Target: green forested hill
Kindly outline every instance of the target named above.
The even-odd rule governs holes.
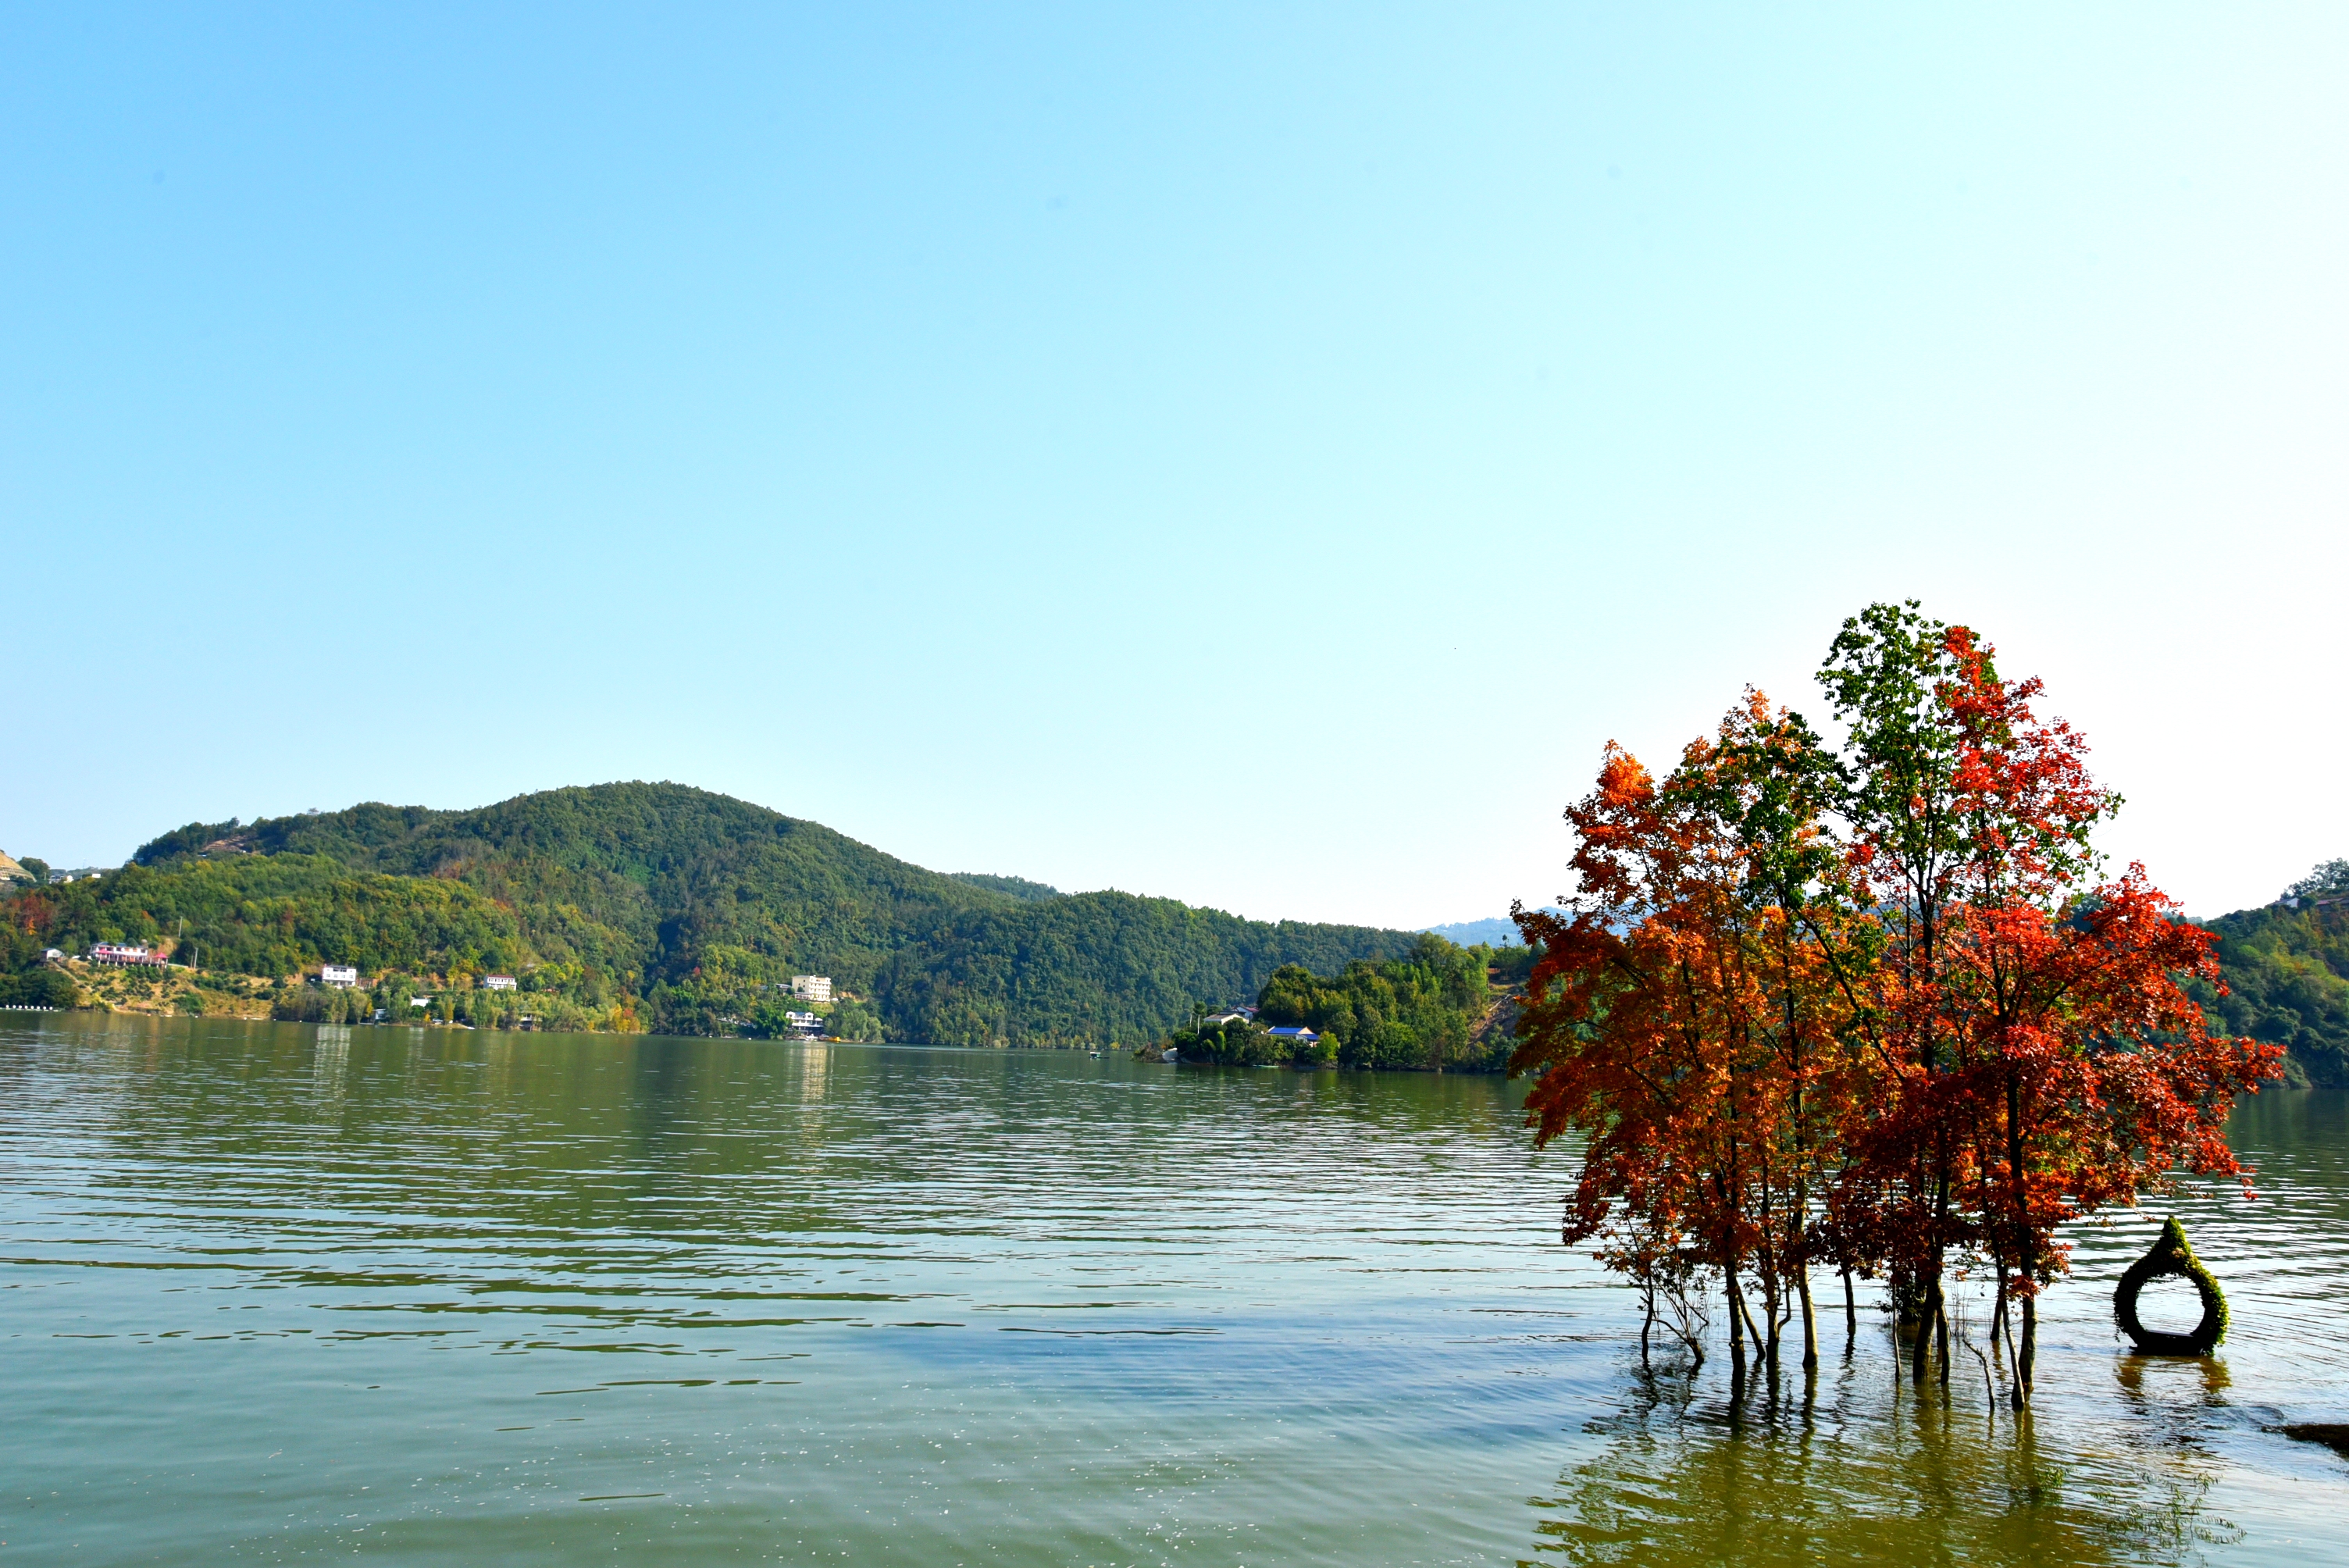
[[[1388,957],[1412,950],[1412,934],[1286,922],[1269,925],[1166,900],[1095,892],[995,907],[970,906],[954,912],[885,965],[876,984],[887,1016],[919,1022],[920,1037],[947,1042],[1027,1037],[1036,1044],[1154,1039],[1188,1015],[1193,1001],[1249,998],[1274,971],[1288,963],[1334,969],[1361,955]]]
[[[2349,1088],[2349,897],[2319,903],[2304,898],[2297,908],[2276,904],[2228,915],[2204,923],[2220,937],[2219,954],[2229,994],[2221,998],[2204,986],[2200,998],[2214,1025],[2230,1033],[2288,1046],[2295,1073],[2317,1084]]]
[[[1412,934],[1360,927],[1260,923],[1114,892],[1071,895],[1019,878],[929,872],[810,822],[681,785],[629,783],[548,791],[465,812],[379,806],[249,823],[193,824],[153,841],[117,876],[19,894],[11,903],[12,924],[69,949],[98,940],[171,938],[183,928],[207,965],[274,975],[329,959],[431,979],[469,978],[493,970],[524,975],[525,991],[591,1014],[618,1004],[647,1028],[712,1033],[780,1008],[780,988],[793,973],[823,973],[874,1004],[893,1037],[948,1043],[1068,1044],[1154,1037],[1183,1018],[1192,1000],[1248,996],[1282,963],[1333,971],[1351,958],[1389,958],[1411,950]]]
[[[166,871],[132,866],[98,880],[86,879],[20,896],[16,905],[25,914],[47,908],[46,933],[54,944],[78,952],[100,939],[176,944],[176,959],[199,961],[207,968],[254,975],[284,975],[326,957],[368,970],[484,973],[526,961],[531,948],[513,913],[462,882],[358,872],[323,854],[284,854],[185,863]]]

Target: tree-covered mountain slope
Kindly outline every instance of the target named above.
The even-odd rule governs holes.
[[[626,783],[546,791],[463,812],[367,804],[341,811],[239,823],[192,824],[150,842],[119,875],[18,894],[8,910],[16,927],[71,949],[98,940],[184,939],[202,945],[204,966],[279,975],[326,961],[461,984],[490,971],[522,975],[525,993],[573,1005],[562,1016],[595,1015],[620,1000],[645,1027],[716,1033],[778,1006],[792,973],[821,973],[874,1005],[893,1037],[945,1043],[1079,1044],[1152,1038],[1183,1019],[1193,999],[1247,997],[1283,963],[1332,971],[1352,958],[1392,958],[1412,950],[1412,934],[1361,927],[1260,922],[1120,892],[1067,895],[1021,878],[930,872],[823,827],[720,795],[671,784]]]
[[[2288,1047],[2293,1076],[2325,1086],[2349,1087],[2349,886],[2324,897],[2307,896],[2204,922],[2220,938],[2218,950],[2228,994],[2220,997],[2205,986],[2199,997],[2215,1027]]]

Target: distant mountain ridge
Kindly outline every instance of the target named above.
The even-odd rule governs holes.
[[[1463,947],[1484,945],[1497,947],[1520,944],[1523,939],[1513,921],[1506,917],[1493,917],[1487,919],[1421,928],[1426,933],[1436,935]]]
[[[645,1027],[688,1033],[722,1033],[765,1004],[793,973],[821,973],[874,1005],[893,1037],[955,1044],[1079,1045],[1156,1037],[1185,1018],[1194,1000],[1247,999],[1284,963],[1333,973],[1352,958],[1390,959],[1412,952],[1415,934],[1357,926],[1259,921],[1122,892],[1068,893],[1015,876],[928,872],[812,822],[688,786],[636,782],[554,789],[463,811],[367,803],[338,811],[181,827],[142,846],[129,868],[80,895],[85,939],[202,932],[216,963],[269,975],[324,961],[476,975],[494,966],[590,1010],[619,1006]]]

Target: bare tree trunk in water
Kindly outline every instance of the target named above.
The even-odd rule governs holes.
[[[1943,1292],[1943,1261],[1938,1245],[1921,1270],[1923,1295],[1911,1357],[1911,1378],[1920,1385],[1926,1379],[1930,1353],[1938,1337],[1944,1377],[1946,1381],[1948,1351]]]
[[[2035,1295],[2023,1296],[2022,1307],[2023,1330],[2021,1346],[2017,1357],[2013,1398],[2013,1408],[2019,1411],[2027,1408],[2031,1399],[2035,1357],[2035,1339],[2036,1325]]]
[[[1650,1363],[1651,1333],[1656,1319],[1656,1286],[1651,1277],[1643,1276],[1640,1282],[1644,1313],[1640,1339],[1642,1365],[1645,1368]]]
[[[1732,1372],[1731,1402],[1733,1409],[1743,1401],[1745,1369],[1743,1305],[1735,1277],[1734,1267],[1724,1267],[1725,1288],[1728,1312]]]
[[[1818,1361],[1815,1313],[1806,1265],[1798,1265],[1795,1275],[1795,1289],[1800,1309],[1803,1342],[1803,1367],[1806,1372],[1816,1370]]]
[[[1743,1315],[1746,1333],[1754,1344],[1756,1371],[1760,1370],[1764,1363],[1764,1336],[1760,1326],[1754,1319],[1744,1294],[1741,1291],[1737,1295],[1738,1309]]]
[[[1847,1264],[1841,1270],[1842,1282],[1846,1305],[1847,1345],[1856,1337],[1857,1321],[1852,1269]]]
[[[2006,1267],[2002,1256],[1995,1259],[1996,1277],[1993,1316],[1989,1328],[1989,1336],[1993,1353],[2000,1353],[2008,1322],[2009,1284]],[[2010,1364],[2012,1358],[2000,1355],[1998,1358],[2002,1370]]]
[[[2035,1257],[2023,1220],[2024,1191],[2023,1129],[2023,1112],[2019,1077],[2010,1071],[2007,1088],[2008,1173],[2014,1196],[2018,1278],[2024,1286],[2032,1284]],[[2029,1407],[2035,1360],[2035,1291],[2023,1295],[2022,1344],[2016,1356],[2013,1395],[2014,1408],[2019,1412]]]
[[[1938,1274],[1920,1279],[1922,1304],[1915,1324],[1914,1337],[1910,1349],[1910,1380],[1920,1386],[1926,1378],[1930,1357],[1931,1326],[1938,1309]]]
[[[1944,1296],[1945,1252],[1941,1238],[1945,1235],[1951,1198],[1951,1158],[1945,1133],[1937,1141],[1932,1176],[1932,1243],[1924,1271],[1925,1295],[1912,1364],[1912,1379],[1921,1385],[1928,1367],[1928,1331],[1938,1344],[1941,1360],[1940,1379],[1945,1387],[1949,1377],[1949,1350]],[[1930,1039],[1925,1058],[1929,1073],[1932,1063]]]

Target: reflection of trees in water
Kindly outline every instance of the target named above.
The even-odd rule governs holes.
[[[2039,1434],[2034,1418],[1987,1428],[1981,1410],[1901,1387],[1887,1369],[1846,1364],[1823,1371],[1807,1407],[1796,1377],[1775,1402],[1752,1403],[1734,1419],[1686,1374],[1634,1372],[1622,1409],[1589,1428],[1607,1441],[1603,1452],[1565,1472],[1555,1495],[1538,1499],[1533,1562],[1587,1563],[2068,1563],[2197,1562],[2201,1546],[2239,1539],[2239,1532],[2204,1510],[2214,1467],[2171,1400],[2139,1396],[2147,1429],[2126,1455],[2067,1453]],[[2125,1394],[2149,1377],[2123,1362]],[[2197,1384],[2211,1404],[2225,1375]]]
[[[329,1026],[317,1028],[313,1051],[313,1104],[319,1113],[339,1113],[343,1102],[352,1032],[347,1026]]]

